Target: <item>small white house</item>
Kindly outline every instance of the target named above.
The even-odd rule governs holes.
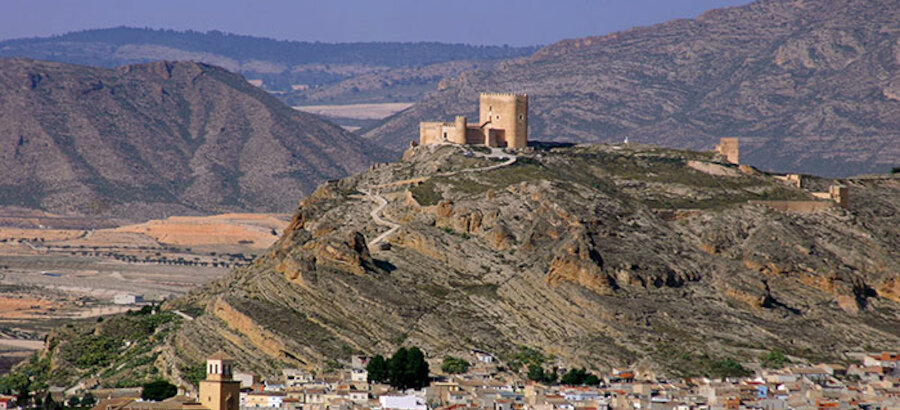
[[[427,406],[424,399],[415,395],[393,396],[388,396],[384,395],[379,397],[379,401],[383,410],[427,410]]]
[[[351,382],[358,383],[364,383],[368,381],[368,372],[364,369],[355,369],[350,370],[350,376]]]
[[[486,364],[490,364],[494,362],[494,357],[490,354],[486,352],[478,350],[472,350],[472,354],[476,359],[478,361]]]
[[[143,296],[134,294],[118,294],[114,296],[114,303],[118,305],[132,305],[144,302],[143,301]]]

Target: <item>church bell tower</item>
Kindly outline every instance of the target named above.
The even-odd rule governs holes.
[[[240,402],[240,382],[232,379],[232,368],[233,360],[222,352],[217,352],[208,358],[206,362],[206,371],[207,375],[205,380],[200,381],[199,390],[199,398],[200,402],[206,409],[213,410],[239,410]]]

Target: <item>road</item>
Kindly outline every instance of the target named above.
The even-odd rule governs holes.
[[[370,212],[370,216],[377,225],[390,228],[368,243],[370,249],[398,230],[401,225],[392,221],[385,219],[380,215],[389,202],[382,196],[369,190],[361,190],[368,198],[377,204],[375,208]],[[450,176],[464,173],[489,171],[509,166],[515,163],[517,158],[514,154],[510,154],[499,148],[491,148],[491,153],[486,153],[470,151],[474,157],[489,159],[501,159],[506,160],[502,163],[486,167],[476,167],[455,171],[436,174],[435,176]],[[412,184],[422,182],[425,178],[414,178],[409,180],[397,181],[391,183],[378,185],[374,188]],[[459,148],[467,149],[464,146]]]

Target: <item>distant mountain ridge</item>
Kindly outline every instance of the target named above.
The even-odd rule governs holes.
[[[398,75],[396,70],[413,67],[426,67],[453,61],[480,62],[484,65],[489,62],[530,55],[537,47],[480,46],[431,42],[409,42],[324,43],[278,40],[212,31],[208,32],[161,30],[141,28],[118,27],[113,28],[79,31],[50,37],[16,39],[0,41],[0,57],[23,57],[77,64],[111,68],[123,65],[163,60],[194,61],[216,65],[241,74],[248,78],[261,80],[265,89],[276,92],[280,98],[295,103],[316,98],[307,96],[307,89],[338,82],[364,74],[391,72],[394,78]],[[378,97],[408,100],[412,98],[419,99],[424,91],[416,91],[410,95],[407,89],[402,95]],[[434,89],[440,78],[427,80],[428,90]],[[354,99],[352,92],[342,99]],[[441,73],[439,66],[430,69]],[[390,89],[391,83],[382,86]]]
[[[24,206],[59,213],[71,213],[144,219],[175,214],[201,214],[236,210],[253,211],[287,211],[321,182],[364,170],[370,163],[389,159],[392,155],[317,117],[291,109],[267,93],[247,83],[241,76],[207,64],[184,62],[159,62],[121,67],[114,70],[23,59],[0,59],[0,205]]]
[[[366,137],[396,149],[417,138],[417,122],[424,120],[448,119],[457,114],[474,114],[477,93],[487,91],[517,91],[530,93],[532,139],[560,141],[613,142],[625,139],[691,149],[709,149],[722,137],[741,137],[743,161],[768,169],[805,172],[833,176],[886,171],[900,162],[900,33],[900,3],[839,0],[809,0],[785,1],[763,0],[744,6],[711,11],[691,20],[677,20],[602,36],[563,41],[543,48],[530,57],[503,62],[494,69],[470,72],[442,81],[438,93],[365,133]]]

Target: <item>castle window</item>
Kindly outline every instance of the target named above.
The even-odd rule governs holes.
[[[498,120],[502,119],[501,118],[500,115],[497,115],[496,118]]]
[[[524,121],[525,117],[524,114],[519,114],[518,116],[518,120],[520,121]]]
[[[448,136],[446,132],[444,132],[443,135],[443,139],[446,140],[448,139]]]

